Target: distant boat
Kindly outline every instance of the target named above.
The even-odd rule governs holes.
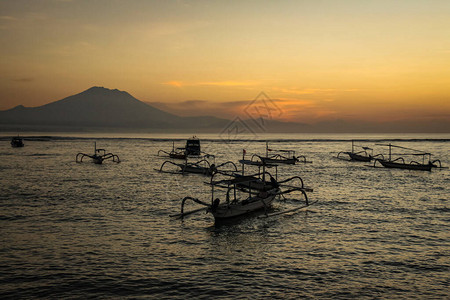
[[[374,166],[375,167],[378,161],[383,167],[390,168],[406,169],[411,170],[431,171],[432,168],[443,168],[442,167],[439,159],[431,161],[431,153],[418,150],[390,144],[380,144],[380,145],[389,147],[389,152],[388,159],[375,159]],[[395,154],[397,155],[410,156],[422,157],[422,162],[412,160],[408,163],[404,161],[406,160],[401,156],[395,159],[392,159],[392,148],[396,148],[408,150],[410,153]],[[439,162],[439,167],[437,165]]]
[[[17,137],[13,137],[11,140],[11,146],[14,147],[24,147],[24,144],[22,138],[21,139],[18,135]]]
[[[354,161],[369,162],[374,158],[373,155],[373,151],[371,148],[363,146],[359,146],[354,144],[354,140],[352,140],[352,148],[351,152],[345,151],[339,152],[337,156],[338,159]],[[355,147],[359,147],[364,149],[358,152],[355,152]],[[342,158],[341,154],[346,154],[350,157],[347,159]],[[370,153],[367,152],[370,151]]]
[[[200,157],[202,154],[200,140],[195,136],[191,137],[193,138],[187,139],[185,147],[177,147],[176,149],[173,141],[173,146],[171,152],[168,152],[162,149],[158,151],[158,156],[162,153],[163,153],[174,159],[186,159],[189,157]],[[203,153],[206,157],[211,156],[211,155]]]
[[[412,162],[408,164],[409,163],[390,161],[382,160],[378,160],[384,167],[388,168],[392,168],[405,169],[414,170],[431,171],[433,164],[432,165],[430,161],[428,164],[423,164]]]
[[[252,156],[257,156],[259,159],[265,163],[272,164],[270,163],[279,164],[294,164],[297,162],[301,162],[306,163],[309,161],[306,161],[306,157],[301,155],[296,157],[295,155],[295,151],[294,150],[290,150],[280,149],[276,150],[269,148],[268,143],[267,141],[266,143],[266,152],[265,156],[262,156],[255,154]]]
[[[100,149],[96,148],[96,141],[94,144],[94,154],[92,155],[87,154],[83,153],[78,153],[76,156],[76,162],[82,162],[84,157],[88,157],[91,158],[93,163],[98,164],[102,164],[104,160],[111,159],[115,162],[120,163],[120,161],[119,156],[112,153],[106,153],[106,149]]]
[[[199,174],[207,176],[212,176],[216,172],[222,171],[225,172],[236,172],[237,168],[235,164],[230,161],[220,164],[216,166],[215,163],[215,156],[211,156],[208,158],[212,158],[214,162],[213,163],[212,163],[206,159],[202,159],[196,162],[188,162],[186,159],[184,163],[176,163],[168,160],[163,163],[158,171],[160,172],[176,174],[181,174],[190,173]],[[178,167],[180,169],[177,171],[169,171],[163,170],[166,164],[171,165]],[[221,166],[222,167],[226,165],[230,165],[234,168],[228,171],[226,170],[220,170]]]
[[[186,155],[191,156],[199,156],[201,155],[201,151],[200,140],[195,136],[193,136],[193,137],[187,140],[186,143],[185,149]]]

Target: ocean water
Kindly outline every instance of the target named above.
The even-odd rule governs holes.
[[[184,135],[150,135],[78,134],[27,136],[24,148],[11,148],[8,139],[0,140],[0,299],[48,298],[53,299],[122,299],[126,298],[163,299],[215,299],[296,299],[300,298],[339,299],[449,299],[450,273],[450,169],[434,169],[430,172],[372,168],[366,163],[341,161],[334,158],[339,151],[350,151],[352,138],[364,139],[357,143],[375,148],[374,153],[387,153],[387,148],[376,144],[390,142],[397,145],[429,151],[446,166],[450,165],[450,137],[446,135],[365,135],[263,135],[256,138],[243,137],[232,141],[213,135],[201,135],[203,151],[216,154],[216,164],[229,160],[236,162],[242,157],[242,148],[249,153],[264,153],[266,139],[274,149],[291,149],[307,157],[312,163],[278,167],[279,179],[295,175],[301,176],[306,186],[314,188],[308,199],[315,204],[295,214],[268,218],[246,217],[227,224],[215,225],[211,214],[199,213],[180,220],[168,217],[180,210],[181,199],[189,195],[209,202],[210,187],[203,183],[209,179],[203,176],[160,173],[156,171],[166,158],[156,156],[158,149],[171,150],[173,138],[178,146],[183,146]],[[121,157],[120,165],[107,160],[101,166],[89,162],[75,163],[75,157],[78,152],[93,154],[94,143]],[[298,200],[275,201],[273,212],[298,207]]]

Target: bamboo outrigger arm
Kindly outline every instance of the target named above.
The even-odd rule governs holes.
[[[170,155],[170,153],[164,150],[159,150],[157,154],[159,157],[161,152],[162,153],[163,153],[167,155]]]

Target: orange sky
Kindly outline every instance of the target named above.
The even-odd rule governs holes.
[[[450,1],[358,1],[124,1],[79,1],[62,0],[20,1],[0,1],[0,109],[8,109],[17,105],[38,106],[78,93],[95,85],[127,91],[137,98],[181,115],[200,115],[211,114],[221,117],[232,117],[263,91],[280,107],[279,119],[309,123],[338,119],[385,121],[402,120],[450,120]]]

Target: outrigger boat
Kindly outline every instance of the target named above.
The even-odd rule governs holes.
[[[254,156],[258,156],[261,160],[267,163],[290,164],[294,164],[297,162],[310,163],[310,161],[307,161],[305,156],[301,155],[299,156],[295,156],[295,151],[293,150],[286,150],[282,149],[274,150],[270,148],[269,149],[268,142],[266,142],[266,152],[265,156],[261,156],[256,154],[254,154]],[[269,152],[271,152],[270,156]]]
[[[158,156],[160,156],[160,153],[163,153],[174,159],[185,159],[188,157],[200,157],[202,154],[201,150],[200,141],[196,136],[193,136],[193,137],[187,140],[186,143],[185,147],[179,147],[175,148],[174,141],[173,144],[172,151],[168,152],[164,150],[159,150],[158,152]],[[206,157],[210,154],[205,154]]]
[[[435,160],[431,161],[432,153],[425,152],[418,150],[390,144],[378,144],[380,145],[389,147],[389,154],[388,159],[376,159],[373,166],[376,167],[376,163],[379,162],[383,167],[390,168],[394,168],[414,170],[431,171],[432,168],[442,168],[440,160]],[[415,156],[422,157],[422,162],[419,162],[411,160],[408,164],[403,157],[399,157],[395,159],[392,159],[392,147],[408,150],[414,153],[407,153],[397,154],[395,155]],[[436,164],[439,163],[439,166]]]
[[[216,166],[215,163],[210,163],[207,159],[203,159],[196,162],[188,162],[187,160],[183,163],[176,163],[171,161],[167,161],[163,162],[163,163],[158,171],[166,173],[178,174],[180,173],[184,175],[186,173],[190,173],[199,174],[207,176],[212,176],[215,172],[219,172],[220,168],[226,165],[231,164],[235,169],[228,171],[222,171],[225,172],[233,172],[237,171],[237,167],[233,162],[229,161]],[[177,172],[162,170],[166,164],[173,165],[179,168]],[[209,156],[214,157],[215,156]]]
[[[24,147],[24,144],[22,138],[21,139],[18,135],[17,137],[13,137],[11,140],[11,146],[14,147]]]
[[[76,156],[76,162],[82,162],[83,158],[87,156],[87,157],[91,158],[94,163],[97,164],[102,164],[103,160],[112,159],[114,163],[115,162],[119,163],[120,161],[119,156],[116,155],[112,153],[106,153],[106,149],[97,149],[96,146],[96,141],[94,144],[94,153],[93,155],[89,155],[84,153],[78,153]]]
[[[379,154],[373,157],[373,149],[368,147],[362,146],[354,145],[354,140],[352,140],[352,148],[351,152],[346,151],[342,151],[338,153],[337,158],[339,159],[353,161],[369,162],[377,156],[381,155]],[[356,152],[354,151],[355,147],[359,147],[363,149],[363,150]],[[346,158],[341,157],[341,154],[347,154],[349,157],[349,159],[344,159]]]
[[[190,196],[183,198],[181,204],[181,213],[173,215],[171,217],[183,217],[197,212],[204,211],[212,214],[217,222],[263,210],[265,217],[273,216],[296,211],[311,205],[306,192],[312,192],[312,189],[303,186],[303,180],[298,176],[294,176],[286,180],[279,182],[269,173],[264,168],[268,166],[263,162],[258,166],[263,167],[263,171],[255,175],[234,174],[216,173],[213,174],[209,183],[211,186],[211,202],[209,203]],[[272,204],[277,196],[281,196],[293,192],[298,192],[303,195],[305,202],[303,206],[279,212],[269,213]],[[205,207],[186,212],[184,210],[184,205],[189,200]],[[299,178],[301,186],[295,186],[284,184]],[[219,175],[231,177],[231,179],[214,180]],[[222,192],[223,202],[216,196],[218,192],[217,189]],[[266,180],[267,176],[271,180]]]
[[[305,187],[302,178],[299,176],[294,176],[289,178],[285,180],[279,181],[278,176],[278,165],[273,163],[268,163],[260,157],[253,155],[251,160],[244,159],[246,153],[244,149],[242,160],[238,160],[242,167],[240,174],[236,172],[229,175],[238,179],[243,178],[242,182],[238,183],[239,187],[243,189],[249,189],[262,190],[262,191],[273,188],[274,184],[273,177],[278,184],[282,184],[287,187],[287,183],[292,181],[296,179],[300,182],[300,187],[312,193],[313,189]],[[258,172],[250,175],[246,175],[245,168],[247,166],[258,167]],[[274,176],[265,169],[275,169],[275,174]],[[268,174],[270,180],[266,180]],[[294,186],[288,186],[294,188]]]

